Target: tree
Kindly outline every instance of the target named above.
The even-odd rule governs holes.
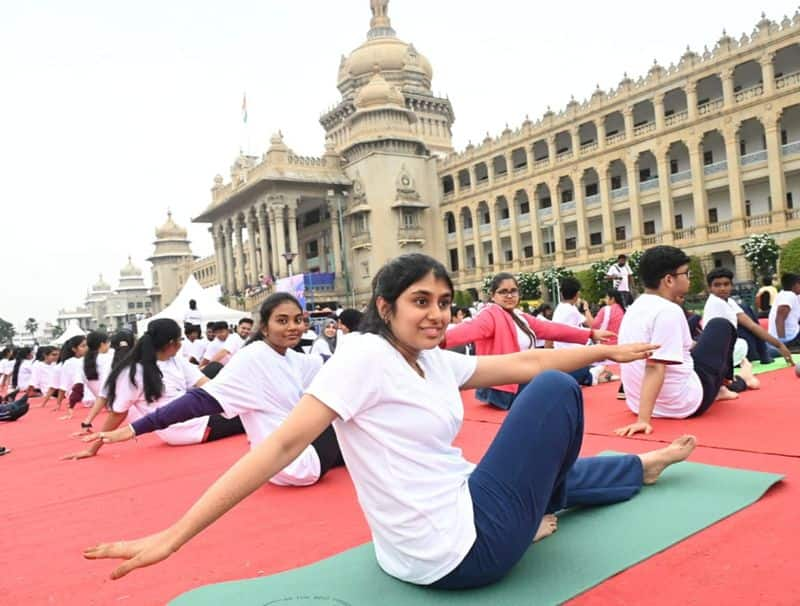
[[[526,300],[537,299],[541,297],[541,281],[538,275],[532,272],[521,272],[516,276],[520,292],[520,298]]]
[[[786,244],[781,251],[780,260],[780,269],[781,273],[791,273],[800,274],[800,238],[795,238]]]
[[[15,335],[15,330],[13,324],[4,320],[0,317],[0,343],[11,345],[13,343],[13,339]]]
[[[776,271],[776,265],[781,253],[780,247],[772,236],[768,234],[753,234],[743,243],[742,247],[745,258],[751,266],[755,277],[772,277]]]
[[[32,316],[26,320],[25,327],[26,331],[32,336],[30,337],[35,337],[36,332],[38,329],[38,322]]]
[[[551,301],[557,303],[558,299],[557,284],[566,277],[574,277],[574,272],[563,267],[550,267],[543,272],[541,280],[545,287],[549,290],[551,297]]]
[[[695,256],[690,256],[689,270],[691,274],[689,295],[697,295],[704,291],[706,287],[706,283],[705,274],[699,257]]]
[[[473,302],[472,297],[469,292],[459,290],[454,293],[454,300],[453,302],[456,307],[461,308],[470,307]]]

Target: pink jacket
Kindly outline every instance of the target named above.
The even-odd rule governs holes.
[[[477,355],[492,355],[513,353],[520,351],[517,335],[517,327],[510,315],[500,305],[491,304],[470,321],[463,322],[446,332],[442,347],[455,347],[474,342]],[[563,324],[541,320],[523,312],[522,316],[536,336],[541,339],[584,344],[591,336],[591,330],[576,328]],[[501,391],[517,393],[518,385],[513,384],[493,387]]]
[[[614,303],[611,305],[607,305],[602,308],[595,318],[592,324],[592,329],[603,329],[611,331],[618,335],[622,320],[624,316],[624,311],[619,304]],[[606,339],[605,344],[612,345],[617,345],[618,341],[616,336]]]

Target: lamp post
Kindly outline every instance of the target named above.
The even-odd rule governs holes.
[[[347,250],[344,234],[343,212],[342,203],[342,198],[347,195],[347,191],[337,194],[333,189],[327,191],[329,197],[333,197],[336,200],[338,220],[341,257],[342,271],[345,282],[346,297],[351,300],[351,289],[346,250]]]
[[[287,251],[282,254],[287,263],[288,274],[290,278],[293,274],[292,269],[292,263],[293,259],[297,256],[297,253]]]

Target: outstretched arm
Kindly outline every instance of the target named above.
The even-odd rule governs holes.
[[[91,443],[85,450],[63,456],[60,460],[77,460],[94,457],[103,445],[103,441],[97,440]],[[109,432],[117,428],[127,416],[127,412],[121,413],[110,411],[105,417],[101,432]],[[92,436],[97,434],[90,434]]]
[[[757,337],[769,343],[778,349],[786,362],[790,366],[794,364],[792,355],[786,345],[763,329],[759,324],[755,322],[744,312],[737,313],[737,320],[740,325],[748,330]]]
[[[112,572],[111,579],[117,579],[138,568],[154,564],[165,559],[262,485],[270,478],[290,463],[317,437],[327,428],[336,417],[335,413],[322,402],[310,395],[304,395],[293,411],[282,425],[258,446],[250,451],[221,476],[177,522],[165,530],[138,540],[100,544],[84,550],[83,555],[88,559],[102,559],[113,558],[126,560]]]

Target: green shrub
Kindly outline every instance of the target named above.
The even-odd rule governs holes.
[[[800,238],[795,238],[786,244],[783,248],[780,255],[780,273],[796,273],[800,274]]]

